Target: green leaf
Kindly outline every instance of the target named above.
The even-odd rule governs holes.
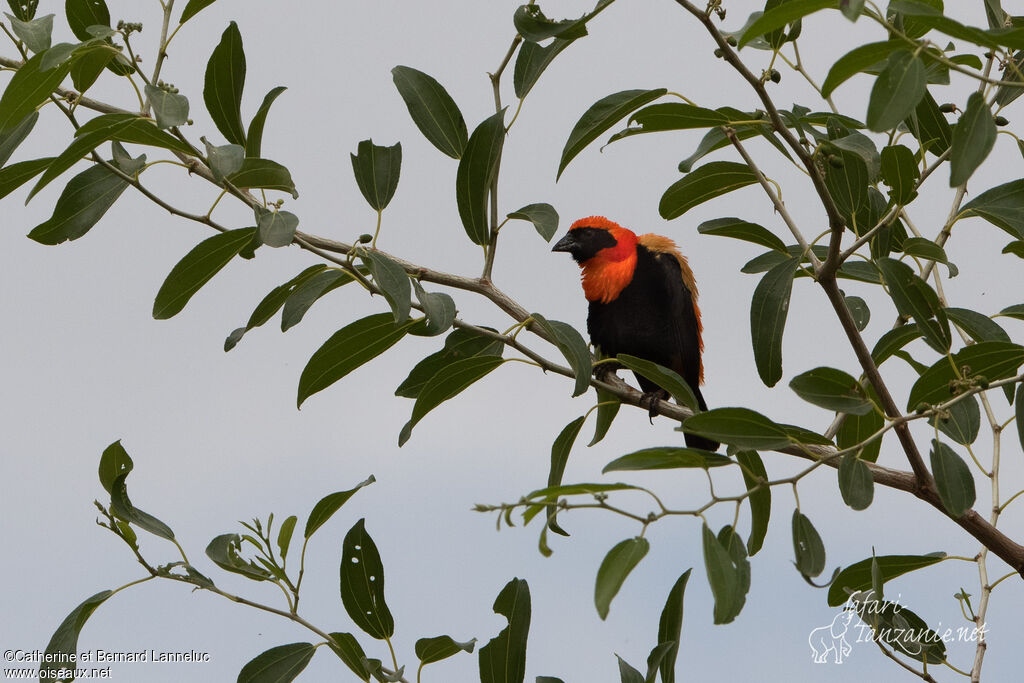
[[[397,143],[391,147],[374,145],[371,140],[359,141],[356,154],[350,155],[357,184],[363,196],[373,209],[381,212],[392,199],[398,184],[402,158],[401,143]]]
[[[423,309],[426,319],[422,332],[423,336],[434,336],[442,334],[451,328],[457,312],[454,300],[447,293],[426,292],[417,280],[411,280],[415,294]],[[416,327],[410,331],[415,334],[421,334]]]
[[[32,111],[27,115],[15,126],[7,132],[0,133],[0,167],[3,167],[17,148],[27,137],[34,127],[38,119],[39,115],[37,111]]]
[[[203,241],[191,250],[174,266],[157,293],[153,310],[153,317],[158,320],[172,317],[182,310],[195,293],[233,259],[252,238],[255,233],[256,228],[244,228],[220,233]]]
[[[115,132],[114,139],[124,142],[153,146],[179,152],[190,155],[197,154],[189,145],[175,138],[165,131],[158,129],[154,123],[147,119],[137,117],[130,125]]]
[[[495,637],[479,650],[480,683],[522,683],[524,679],[527,641],[531,614],[530,593],[526,579],[513,578],[502,590],[497,597],[493,607],[494,611],[508,619],[508,625]]]
[[[90,89],[105,69],[109,68],[116,72],[129,68],[122,63],[115,61],[120,55],[114,48],[110,47],[106,49],[85,49],[79,48],[73,56],[70,73],[75,89],[82,93]]]
[[[356,625],[373,638],[380,639],[390,638],[394,633],[394,620],[386,604],[384,594],[384,569],[376,546],[364,526],[365,519],[360,519],[345,536],[340,571],[340,593],[345,610]]]
[[[240,554],[242,539],[238,534],[232,533],[217,536],[209,543],[205,551],[207,556],[220,568],[229,572],[238,574],[255,581],[271,580],[274,576],[264,568],[249,560],[244,559]]]
[[[659,214],[667,220],[677,218],[692,208],[714,198],[759,181],[756,176],[747,164],[716,160],[694,170],[670,186],[663,195],[659,204]]]
[[[455,361],[471,357],[487,355],[500,357],[504,346],[501,342],[468,330],[456,329],[446,338],[444,348],[420,361],[396,390],[395,395],[410,398],[417,398],[421,390],[432,377],[445,371],[448,366]]]
[[[916,195],[915,186],[920,175],[920,171],[913,153],[909,148],[903,145],[889,145],[881,151],[881,179],[891,188],[890,199],[897,204],[905,204],[911,201]]]
[[[299,221],[298,217],[293,213],[281,210],[275,211],[257,210],[258,218],[257,225],[260,242],[270,247],[285,247],[292,243]]]
[[[695,413],[700,410],[697,400],[692,389],[682,377],[674,371],[661,365],[648,360],[626,354],[619,354],[616,359],[620,364],[654,383],[671,394],[675,399]]]
[[[1024,259],[1024,241],[1016,240],[1006,245],[1001,251],[1002,254],[1013,254],[1023,259]]]
[[[40,173],[52,163],[53,157],[30,160],[16,163],[0,169],[0,199],[8,195]]]
[[[294,198],[298,199],[298,192],[287,168],[273,160],[246,158],[239,169],[226,178],[237,187],[250,189],[256,188],[277,190],[287,192]]]
[[[173,531],[163,522],[149,514],[133,506],[127,494],[126,479],[131,470],[128,470],[117,476],[111,484],[111,512],[119,519],[136,526],[162,538],[170,540],[174,539]]]
[[[658,666],[660,672],[662,683],[675,683],[675,665],[679,649],[684,609],[683,600],[686,586],[692,570],[688,568],[676,581],[669,593],[659,621],[658,638],[658,643],[673,643],[665,652]],[[653,677],[647,677],[653,681]]]
[[[134,159],[123,146],[118,141],[112,141],[111,144],[113,160],[114,165],[126,174],[137,178],[140,173],[145,170],[146,162],[146,155],[142,154]]]
[[[631,539],[627,539],[619,543],[608,552],[598,569],[595,587],[595,603],[599,616],[604,621],[607,617],[611,602],[630,573],[649,551],[649,543],[645,538],[636,537]]]
[[[980,409],[977,400],[973,395],[956,403],[948,409],[948,417],[937,418],[933,416],[929,420],[929,424],[937,426],[939,430],[948,436],[955,442],[962,445],[967,445],[973,443],[979,434],[981,423]]]
[[[783,427],[757,412],[744,408],[718,408],[697,414],[687,419],[685,425],[686,431],[699,434],[708,438],[745,449],[770,450],[784,447],[790,444],[788,436]]]
[[[557,231],[559,217],[557,211],[548,203],[537,203],[525,206],[507,215],[508,219],[519,219],[531,222],[540,236],[548,243]]]
[[[129,474],[134,466],[131,458],[118,440],[108,446],[102,453],[99,465],[98,472],[100,483],[108,493],[112,493],[114,484],[118,477]]]
[[[262,140],[266,119],[272,104],[287,88],[279,85],[268,92],[256,114],[250,122],[246,135],[245,152],[245,157],[256,158],[261,157],[262,147]]]
[[[34,53],[43,52],[51,46],[51,38],[54,14],[49,14],[39,18],[24,22],[15,16],[5,13],[10,20],[12,29],[16,36],[25,43],[26,47]]]
[[[236,24],[233,20],[223,33],[220,41],[211,55],[206,70],[204,88],[204,100],[208,111],[218,129],[228,142],[244,146],[246,142],[244,128],[242,123],[240,109],[246,70],[246,64],[241,35]]]
[[[865,559],[847,567],[838,574],[829,587],[827,604],[832,607],[838,607],[847,601],[850,594],[870,589],[872,585],[871,569],[873,560],[877,563],[883,583],[906,573],[930,566],[945,559],[945,552],[926,555],[891,555]]]
[[[212,173],[214,182],[221,184],[228,177],[240,170],[245,160],[245,150],[241,145],[233,144],[228,144],[220,146],[215,146],[204,140],[207,156],[208,165]]]
[[[137,117],[130,114],[109,114],[94,118],[77,130],[75,139],[54,161],[37,182],[29,194],[29,200],[33,197],[54,179],[70,168],[90,152],[102,143],[115,138],[119,131],[129,126]]]
[[[375,358],[400,340],[414,323],[410,320],[400,326],[395,326],[393,314],[383,313],[365,317],[346,326],[335,333],[315,352],[307,363],[300,377],[297,402],[298,407],[310,396],[328,387],[365,363]]]
[[[184,23],[196,14],[213,3],[216,0],[189,0],[179,20],[179,24]]]
[[[639,450],[617,458],[609,463],[602,469],[602,473],[615,471],[658,470],[664,469],[699,468],[706,469],[734,464],[732,460],[725,456],[697,449],[674,447],[655,447]]]
[[[990,153],[994,146],[997,135],[997,129],[993,115],[983,96],[975,92],[970,95],[967,106],[952,134],[952,147],[950,161],[951,172],[950,179],[950,187],[956,187],[965,183]]]
[[[871,353],[876,365],[880,365],[899,350],[912,341],[921,337],[920,328],[914,323],[909,323],[895,328],[883,334],[876,344]]]
[[[1016,239],[1024,239],[1024,179],[1020,179],[994,187],[984,192],[968,203],[961,210],[961,217],[979,216],[1007,232]]]
[[[77,661],[78,638],[86,622],[96,609],[114,593],[109,590],[103,590],[86,599],[67,615],[54,632],[44,652],[38,675],[39,680],[59,680],[61,670],[66,672],[69,667],[68,662]],[[75,664],[71,663],[70,668],[74,668]],[[65,677],[60,680],[72,680]]]
[[[948,349],[952,341],[946,315],[934,290],[905,264],[890,258],[875,259],[875,264],[881,272],[882,276],[897,309],[903,315],[909,315],[913,317],[924,337],[930,341],[936,348]]]
[[[104,0],[66,0],[65,5],[67,20],[72,31],[79,40],[88,40],[94,36],[87,29],[92,26],[110,26],[110,16],[109,11]]]
[[[403,267],[382,252],[374,250],[363,250],[360,254],[369,267],[374,282],[381,291],[391,307],[396,325],[402,325],[407,321],[411,308],[411,286],[409,278]]]
[[[70,180],[58,199],[51,217],[31,230],[28,235],[32,239],[42,244],[55,245],[68,240],[78,239],[91,229],[121,195],[128,183],[105,167],[96,165],[77,175]]]
[[[712,151],[729,146],[731,143],[721,127],[710,129],[704,136],[693,154],[680,162],[678,166],[679,171],[684,173],[690,172],[694,164]],[[790,154],[774,134],[773,129],[767,124],[756,124],[734,125],[735,135],[740,141],[760,135],[778,149],[786,158],[791,158]],[[740,117],[745,120],[752,120],[759,116],[755,113],[746,113],[727,107],[723,107],[718,110],[727,112],[732,116]]]
[[[931,467],[941,501],[948,514],[955,519],[960,517],[975,504],[976,496],[974,479],[968,466],[950,447],[938,440],[933,440],[930,455]]]
[[[573,158],[574,158],[588,145],[599,137],[630,112],[664,95],[668,91],[663,88],[649,90],[636,89],[617,92],[600,99],[587,109],[575,125],[568,138],[562,153],[556,177],[556,181]]]
[[[291,515],[282,523],[278,533],[277,543],[282,560],[286,559],[289,549],[291,540],[297,521],[297,516]]]
[[[998,47],[998,43],[989,32],[973,27],[965,26],[943,14],[941,3],[925,3],[909,0],[897,0],[890,3],[890,11],[895,11],[903,15],[907,33],[912,37],[919,37],[925,34],[928,30],[935,29],[952,37],[968,41],[977,45],[992,48]]]
[[[762,226],[735,217],[726,217],[703,222],[697,228],[699,233],[729,237],[761,245],[782,252],[786,252],[786,247],[783,241],[774,234]]]
[[[769,525],[771,510],[771,490],[769,486],[765,485],[758,487],[759,481],[767,482],[768,478],[762,459],[756,451],[750,450],[745,450],[736,452],[736,459],[741,467],[746,488],[749,493],[748,498],[751,514],[751,531],[747,541],[747,552],[751,557],[761,549]]]
[[[1007,307],[1000,311],[997,315],[1005,316],[1021,320],[1024,320],[1024,304],[1019,304]]]
[[[844,296],[844,302],[854,321],[855,326],[857,330],[862,332],[866,327],[870,319],[870,310],[863,298],[854,296]]]
[[[796,559],[796,567],[803,576],[813,578],[821,574],[825,567],[826,559],[824,546],[818,533],[809,519],[798,510],[794,510],[792,521],[792,531],[794,548]]]
[[[517,98],[521,99],[525,98],[535,85],[540,77],[556,56],[574,42],[577,38],[555,38],[546,47],[532,41],[524,41],[520,47],[513,72],[513,87]]]
[[[1018,435],[1018,439],[1024,452],[1024,382],[1017,387],[1015,398],[1015,422]]]
[[[840,0],[839,7],[844,16],[851,21],[855,22],[862,12],[865,0]]]
[[[912,133],[919,141],[922,148],[937,156],[943,154],[949,147],[952,141],[952,131],[948,122],[930,93],[926,92],[914,111],[906,120],[906,122]]]
[[[188,120],[189,108],[189,102],[185,96],[167,91],[151,85],[145,85],[145,96],[152,106],[155,116],[157,127],[162,129],[185,124]]]
[[[793,280],[801,258],[794,257],[771,268],[755,288],[751,305],[751,335],[755,360],[759,375],[766,386],[774,386],[782,377],[782,344]]]
[[[836,0],[790,0],[767,10],[746,29],[739,40],[739,48],[743,47],[755,39],[782,28],[810,14],[820,10],[836,6]]]
[[[833,411],[858,415],[864,415],[873,410],[872,403],[864,394],[857,379],[844,372],[830,367],[819,367],[796,376],[790,382],[789,387],[802,398],[812,404]]]
[[[840,491],[845,503],[855,510],[863,510],[870,506],[873,499],[874,484],[870,469],[858,456],[854,451],[842,456],[838,470],[838,479]]]
[[[366,479],[350,489],[333,493],[321,498],[312,509],[305,525],[304,538],[308,539],[324,524],[357,492],[364,487],[376,482],[375,476],[371,475]]]
[[[616,655],[620,677],[620,683],[644,683],[644,676],[640,672],[625,661],[620,656]]]
[[[552,444],[550,456],[550,466],[547,487],[555,487],[561,485],[564,472],[571,450],[587,416],[580,416],[565,426],[557,436]],[[554,508],[549,508],[548,519],[548,525],[551,530],[564,535],[568,535],[557,524],[555,520],[555,512]]]
[[[739,614],[745,601],[746,591],[744,587],[742,565],[736,562],[729,548],[720,541],[705,523],[702,528],[703,554],[707,576],[714,600],[713,616],[715,625],[729,623]],[[727,538],[731,541],[736,535],[731,532]],[[723,532],[730,528],[726,527]]]
[[[502,109],[479,124],[470,137],[458,165],[456,177],[456,195],[459,212],[466,233],[475,244],[483,245],[488,244],[491,238],[491,227],[488,223],[487,214],[487,198],[495,176],[503,145],[506,131],[503,123],[505,110]]]
[[[838,161],[838,166],[829,163],[825,168],[825,184],[839,211],[847,223],[859,235],[872,226],[858,225],[858,218],[863,210],[869,203],[869,189],[870,179],[866,163],[860,155],[840,148],[834,156]]]
[[[545,16],[538,5],[521,5],[514,13],[513,22],[518,33],[527,41],[538,42],[554,37],[561,38],[577,38],[587,35],[585,23],[579,20],[569,19],[554,21]]]
[[[415,653],[422,665],[437,662],[452,656],[462,651],[472,653],[476,642],[475,638],[465,642],[454,641],[450,636],[445,635],[431,638],[421,638],[415,642]]]
[[[317,273],[307,280],[297,284],[284,303],[282,312],[281,327],[282,333],[299,323],[312,305],[326,294],[353,281],[353,277],[346,272],[332,269]]]
[[[427,74],[407,66],[397,66],[392,69],[394,83],[407,107],[414,122],[430,143],[443,153],[455,159],[461,158],[467,144],[467,127],[459,108],[444,88],[433,78]]]
[[[401,431],[399,438],[399,446],[404,445],[408,440],[415,425],[428,413],[442,403],[454,397],[474,383],[488,374],[505,361],[499,356],[482,355],[455,361],[447,365],[442,372],[435,374],[421,389],[414,405],[412,415]]]
[[[829,140],[830,145],[858,156],[864,162],[869,183],[876,183],[879,175],[881,162],[880,155],[872,139],[856,130]]]
[[[967,309],[952,307],[948,307],[944,309],[949,319],[962,329],[976,341],[1010,341],[1010,337],[1003,328],[989,317],[980,313]]]
[[[730,124],[730,117],[725,109],[714,110],[683,103],[670,102],[656,104],[640,109],[631,116],[627,128],[615,134],[608,140],[608,144],[624,138],[647,133],[723,126]]]
[[[901,250],[908,255],[915,256],[919,258],[930,260],[949,265],[949,261],[943,248],[927,238],[909,237],[902,241]]]
[[[37,10],[38,0],[8,0],[8,4],[16,17],[23,21],[29,21],[33,19]]]
[[[370,674],[363,662],[367,659],[364,651],[352,634],[345,632],[334,632],[329,634],[332,639],[328,641],[328,645],[359,679],[365,682],[370,681]]]
[[[592,372],[592,358],[586,342],[577,330],[569,324],[555,320],[548,320],[538,313],[532,313],[531,317],[536,325],[540,328],[551,342],[556,345],[568,362],[575,373],[575,385],[572,397],[578,396],[586,392]]]
[[[310,642],[298,642],[270,648],[251,660],[243,667],[238,676],[238,683],[287,683],[296,679],[301,672],[305,669],[317,650]]]
[[[846,416],[836,435],[836,444],[841,449],[850,448],[861,443],[882,429],[884,425],[884,419],[877,411],[871,411],[862,416],[852,415]],[[880,437],[859,450],[858,455],[860,460],[868,462],[875,462],[880,452],[882,439]],[[872,388],[868,385],[867,390],[872,400],[877,400],[877,396]]]
[[[597,390],[597,402],[598,400],[596,423],[594,436],[588,445],[588,447],[592,446],[603,440],[616,416],[621,406],[621,402],[616,395],[599,388]]]
[[[952,382],[961,378],[957,375],[966,369],[966,378],[982,377],[989,382],[1011,377],[1016,373],[1018,367],[1024,363],[1024,346],[1002,341],[986,341],[968,346],[952,356],[952,362],[946,357],[941,358],[921,375],[911,388],[907,410],[912,411],[922,404],[937,404],[950,400],[955,394]]]
[[[886,67],[878,77],[872,90],[868,105],[866,121],[868,128],[873,131],[882,132],[894,128],[914,111],[926,91],[925,67],[921,59],[906,50],[898,50],[889,55]]]

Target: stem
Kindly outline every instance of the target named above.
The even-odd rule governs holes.
[[[501,160],[500,150],[493,171],[494,176],[489,192],[489,203],[491,234],[486,249],[485,262],[481,279],[489,281],[492,277],[496,249],[498,237],[498,184]],[[500,88],[500,80],[505,69],[522,40],[522,36],[516,35],[498,68],[489,77],[492,87],[496,113],[502,111]]]

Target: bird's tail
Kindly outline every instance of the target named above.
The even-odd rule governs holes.
[[[720,447],[720,443],[699,435],[685,432],[684,436],[686,445],[691,448],[697,448],[712,451],[717,451]],[[701,411],[705,411],[708,409],[704,398],[698,386],[691,386],[699,405]]]

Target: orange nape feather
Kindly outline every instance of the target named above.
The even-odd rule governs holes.
[[[632,281],[637,261],[636,246],[638,239],[635,233],[602,216],[593,216],[577,220],[570,226],[570,230],[581,228],[594,228],[607,230],[616,240],[616,245],[603,249],[596,255],[582,264],[582,285],[587,300],[607,303],[617,298],[623,289]]]

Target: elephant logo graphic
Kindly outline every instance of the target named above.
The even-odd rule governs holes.
[[[855,615],[853,611],[843,611],[835,616],[830,625],[816,628],[810,632],[808,639],[813,655],[813,662],[818,663],[826,663],[828,653],[833,652],[835,664],[841,664],[844,657],[849,656],[852,651],[852,647],[846,638],[848,628]]]

